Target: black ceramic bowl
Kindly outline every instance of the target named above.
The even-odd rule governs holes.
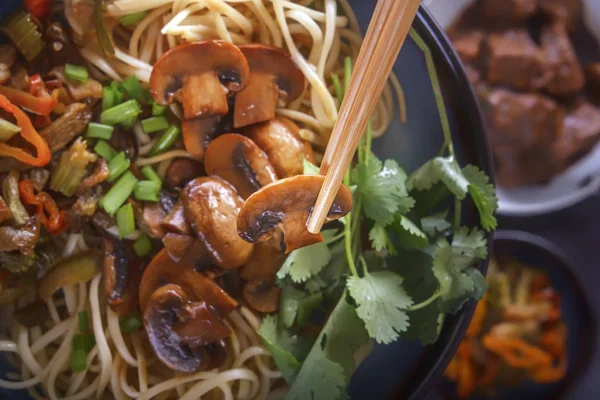
[[[368,357],[353,376],[349,390],[353,399],[374,399],[397,398],[405,400],[410,398],[419,399],[427,392],[433,379],[441,374],[453,355],[469,323],[475,306],[471,303],[456,315],[447,318],[437,344],[424,348],[417,343],[398,341],[392,345],[376,347],[372,355]],[[405,91],[408,121],[403,125],[396,117],[387,134],[374,141],[374,150],[380,158],[395,158],[409,173],[429,159],[436,156],[443,143],[443,136],[433,88],[427,71],[424,53],[409,36],[402,48],[394,69]],[[462,165],[474,164],[493,177],[492,164],[480,111],[460,62],[442,31],[425,8],[421,7],[413,26],[433,56],[447,110],[457,156]],[[376,5],[376,0],[349,0],[364,32]],[[463,212],[465,225],[477,225],[479,218],[473,206],[466,206]],[[0,0],[0,17],[7,15],[9,11],[20,4],[22,0]],[[0,399],[27,399],[26,392],[0,391]],[[0,373],[9,368],[0,361]],[[481,269],[485,270],[487,264],[482,262]]]
[[[561,297],[561,312],[567,326],[567,342],[568,362],[567,373],[561,381],[545,385],[527,382],[520,386],[499,390],[498,394],[494,399],[510,400],[525,399],[529,400],[548,399],[571,399],[570,393],[577,381],[584,373],[593,358],[595,350],[594,345],[597,332],[595,322],[592,317],[588,299],[581,285],[573,272],[573,267],[563,252],[554,244],[539,236],[519,231],[498,231],[495,235],[493,255],[502,258],[506,257],[515,259],[526,265],[543,270],[547,273],[552,285]],[[446,383],[436,388],[436,392],[443,395],[443,399],[453,399],[455,388],[453,384]],[[489,397],[473,396],[469,400],[489,400]]]

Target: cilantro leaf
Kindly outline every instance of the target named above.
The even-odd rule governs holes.
[[[305,287],[310,293],[314,293],[324,290],[330,290],[338,287],[343,280],[343,275],[348,271],[348,263],[345,254],[344,242],[342,240],[341,242],[331,247],[331,258],[330,263],[317,274],[313,276],[306,282]]]
[[[442,181],[447,188],[459,199],[464,199],[468,190],[469,181],[464,176],[458,164],[453,156],[447,157],[437,157],[429,161],[418,169],[408,178],[407,185],[409,189],[426,190],[431,189],[437,182]]]
[[[421,226],[424,232],[431,238],[435,237],[437,233],[443,233],[451,227],[451,223],[447,221],[448,210],[433,214],[429,216],[425,217],[421,219]]]
[[[285,380],[290,384],[294,381],[301,367],[301,363],[297,359],[303,359],[306,353],[298,339],[289,335],[287,331],[278,328],[277,318],[273,316],[266,316],[262,322],[260,328],[257,332],[261,337],[265,345],[271,354],[278,368],[281,372]]]
[[[384,164],[377,157],[370,157],[367,163],[358,164],[352,173],[352,181],[358,185],[358,193],[361,195],[364,212],[367,217],[384,226],[392,222],[395,214],[399,207],[403,210],[410,209],[415,202],[408,200],[408,193],[406,189],[406,175],[403,169],[393,160],[386,160]]]
[[[331,260],[331,252],[328,246],[328,241],[334,237],[336,232],[334,229],[322,232],[325,241],[323,242],[300,248],[292,252],[287,258],[278,272],[277,277],[282,281],[288,274],[293,282],[300,283],[307,281],[312,276],[320,272]]]
[[[467,299],[472,298],[480,299],[487,287],[482,274],[472,265],[477,261],[485,259],[487,252],[486,241],[482,232],[475,229],[471,231],[464,227],[456,231],[451,245],[444,240],[439,242],[435,252],[433,263],[433,272],[439,283],[438,292],[440,296],[439,308],[445,312],[456,312]]]
[[[419,340],[424,345],[434,344],[437,340],[441,331],[445,317],[445,314],[440,311],[438,304],[439,300],[437,300],[430,304],[418,310],[412,311],[408,313],[410,322],[410,326],[406,332],[402,333],[401,337],[405,340]]]
[[[408,249],[421,249],[427,246],[429,242],[427,237],[415,223],[405,216],[402,215],[394,224],[395,231],[398,233],[401,245]]]
[[[398,333],[404,331],[408,328],[408,317],[404,309],[412,304],[412,300],[406,293],[402,287],[402,277],[390,271],[380,271],[368,274],[361,278],[355,276],[349,277],[347,285],[349,292],[358,304],[356,311],[358,315],[364,322],[370,336],[380,343],[390,343],[398,338]]]
[[[495,189],[493,185],[489,183],[489,177],[475,166],[469,165],[462,170],[465,177],[469,182],[468,191],[479,212],[482,227],[487,231],[497,228],[497,221],[494,214],[498,207],[498,200],[495,193]]]
[[[320,171],[319,167],[309,161],[305,158],[303,158],[303,174],[306,175],[319,175],[319,171]]]
[[[369,239],[371,242],[372,246],[376,251],[380,251],[387,250],[391,255],[395,255],[396,251],[388,235],[387,231],[385,227],[381,225],[376,223],[370,231],[369,234]]]
[[[297,315],[300,302],[305,296],[304,292],[293,287],[286,285],[281,289],[280,303],[278,315],[281,323],[284,327],[289,328],[293,325]]]
[[[355,368],[354,357],[355,350],[369,339],[361,321],[357,316],[353,306],[347,302],[346,295],[342,295],[305,360],[299,372],[286,397],[287,400],[334,400],[345,396],[345,389]]]

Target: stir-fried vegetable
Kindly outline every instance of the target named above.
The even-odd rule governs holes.
[[[29,13],[33,16],[39,20],[43,20],[49,15],[51,7],[52,0],[25,0],[23,4]]]
[[[125,154],[125,152],[120,152],[111,159],[108,164],[109,171],[108,182],[112,182],[119,177],[128,169],[131,163]]]
[[[132,118],[136,118],[140,114],[142,110],[140,105],[135,99],[131,99],[127,101],[102,112],[100,118],[101,123],[107,125],[115,125],[129,120]]]
[[[53,173],[50,182],[50,189],[61,193],[68,197],[73,195],[87,172],[87,166],[91,163],[97,161],[97,156],[87,150],[87,145],[85,141],[80,138],[78,138],[69,149],[62,154],[59,163]]]
[[[125,26],[133,25],[134,24],[140,21],[148,15],[148,11],[142,11],[140,12],[123,16],[119,18],[120,23]]]
[[[114,57],[115,53],[114,47],[107,30],[103,20],[103,10],[104,0],[95,0],[94,15],[94,21],[98,42],[100,45],[102,51],[106,57]]]
[[[119,238],[123,238],[127,236],[132,233],[135,229],[135,220],[132,203],[128,203],[119,208],[116,214],[117,225],[119,233]]]
[[[19,188],[19,172],[13,169],[5,178],[2,184],[3,197],[8,206],[12,220],[18,225],[22,225],[26,223],[29,218],[29,214],[27,212],[20,199]]]
[[[0,29],[6,36],[10,38],[17,48],[23,55],[30,62],[36,59],[39,54],[43,51],[45,44],[42,39],[42,35],[38,28],[38,26],[33,22],[30,14],[20,10],[9,17],[4,23]]]
[[[109,215],[114,215],[121,206],[129,197],[133,193],[137,183],[137,180],[131,171],[126,171],[123,175],[111,188],[101,201],[100,204]]]
[[[116,150],[113,149],[107,142],[103,140],[99,140],[95,147],[94,146],[94,151],[103,158],[108,161],[112,160],[117,154]]]
[[[99,263],[102,258],[99,254],[90,251],[70,258],[58,264],[43,277],[40,281],[38,292],[41,299],[46,300],[52,296],[56,291],[63,287],[75,285],[80,282],[86,282],[92,279],[99,271]]]
[[[58,257],[58,251],[57,246],[53,243],[49,243],[42,245],[38,245],[32,254],[25,255],[20,252],[0,252],[0,265],[5,269],[15,274],[25,274],[34,276],[38,276],[44,273],[53,267]]]
[[[12,157],[31,166],[44,166],[51,160],[51,153],[47,143],[34,128],[28,116],[21,110],[10,102],[4,95],[0,94],[0,107],[14,116],[17,122],[18,127],[21,128],[20,136],[35,147],[37,154],[35,157],[28,153],[20,147],[16,147],[0,142],[0,156]],[[0,86],[0,93],[6,88]],[[27,93],[24,94],[31,96]]]
[[[163,133],[154,145],[151,150],[149,154],[151,156],[157,155],[162,153],[170,149],[175,143],[180,136],[182,130],[176,125],[170,125]]]
[[[86,68],[78,65],[69,64],[67,63],[64,67],[64,74],[66,78],[72,80],[82,82],[87,82],[89,78],[89,74]]]
[[[143,257],[150,253],[152,250],[152,242],[150,238],[147,234],[142,234],[139,238],[134,241],[133,247],[135,252],[138,257]]]
[[[47,192],[40,192],[36,195],[34,192],[33,184],[28,180],[19,181],[19,190],[21,197],[26,205],[32,205],[36,207],[36,212],[45,228],[51,233],[56,235],[65,231],[69,226],[66,213],[58,208],[53,198]]]

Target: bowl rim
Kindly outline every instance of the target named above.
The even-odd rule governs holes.
[[[466,117],[463,123],[471,127],[471,132],[462,143],[468,143],[472,140],[470,153],[475,157],[474,161],[490,178],[490,183],[495,184],[493,160],[481,110],[470,82],[465,72],[463,64],[451,44],[446,34],[426,7],[422,4],[419,9],[413,27],[426,43],[434,58],[436,69],[447,68],[453,78],[457,91],[452,95],[461,99],[461,109],[470,110],[456,115],[457,118]],[[451,315],[447,317],[437,342],[427,347],[414,366],[403,376],[393,392],[388,398],[392,399],[413,400],[424,398],[431,388],[436,379],[441,375],[454,355],[469,325],[477,303],[471,300],[455,315]],[[493,232],[488,232],[486,236],[488,243],[489,250],[487,259],[479,264],[478,268],[485,275],[487,271],[489,259],[493,244]],[[467,222],[472,224],[479,220],[479,216],[473,206],[469,204]],[[453,132],[453,133],[467,136],[466,132]]]

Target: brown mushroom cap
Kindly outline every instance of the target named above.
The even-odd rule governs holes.
[[[212,141],[206,150],[204,162],[207,174],[221,177],[234,186],[241,197],[245,199],[257,190],[266,185],[277,180],[276,174],[265,153],[251,140],[239,134],[225,134]]]
[[[279,178],[285,178],[303,174],[303,158],[314,164],[314,154],[311,145],[307,142],[301,139],[298,133],[300,128],[293,122],[286,118],[278,117],[277,119],[245,128],[243,133],[258,145],[267,155]]]
[[[104,286],[105,294],[109,304],[112,308],[123,302],[123,296],[128,285],[129,271],[129,260],[131,256],[127,251],[123,243],[108,237],[104,237]]]
[[[250,74],[247,86],[237,95],[235,105],[234,126],[237,128],[274,119],[277,105],[279,99],[289,102],[301,96],[304,90],[306,81],[305,76],[293,60],[290,54],[281,49],[258,44],[248,44],[239,47],[246,58],[250,67]]]
[[[192,303],[182,287],[173,284],[169,284],[157,289],[150,298],[149,303],[144,312],[144,324],[148,338],[157,356],[165,365],[174,370],[189,373],[212,367],[216,358],[222,361],[224,357],[214,354],[213,344],[218,348],[223,339],[230,335],[229,329],[205,302]]]
[[[189,158],[177,158],[170,163],[166,171],[165,178],[165,182],[168,187],[172,189],[177,189],[182,187],[196,177],[205,175],[205,171],[203,165],[197,160]]]
[[[273,283],[265,282],[247,282],[244,286],[242,293],[244,299],[253,310],[263,313],[274,313],[279,307],[279,302],[281,289]]]
[[[184,235],[193,235],[191,228],[188,221],[185,216],[184,207],[180,198],[169,212],[164,218],[162,222],[162,226],[165,230],[170,231]]]
[[[229,113],[226,115],[220,115],[202,118],[196,118],[182,121],[182,130],[184,145],[187,151],[199,160],[203,160],[205,151],[209,144],[213,139],[226,132],[230,132],[233,125],[233,108],[230,104]]]
[[[231,269],[240,267],[246,263],[252,252],[253,246],[240,238],[236,230],[236,222],[239,211],[243,204],[243,200],[236,192],[234,187],[219,177],[202,177],[192,180],[182,191],[181,196],[186,217],[197,236],[205,246],[214,263],[225,269]]]
[[[194,243],[184,257],[178,262],[173,261],[164,248],[157,253],[145,270],[139,288],[139,300],[141,311],[146,310],[150,297],[155,290],[166,283],[173,283],[181,286],[194,301],[205,301],[217,310],[221,316],[226,316],[239,304],[232,298],[213,281],[194,269],[209,263],[206,253],[200,242]]]
[[[150,82],[152,95],[158,104],[167,105],[177,99],[182,101],[186,119],[222,114],[226,114],[228,110],[227,93],[222,87],[222,82],[230,92],[240,91],[245,85],[249,75],[249,67],[245,57],[238,47],[225,41],[209,40],[209,41],[190,43],[176,47],[167,52],[156,62],[152,71]]]
[[[280,180],[264,187],[249,197],[244,204],[238,216],[237,225],[239,236],[251,243],[269,240],[273,235],[274,230],[279,227],[283,233],[287,253],[295,249],[323,241],[321,234],[313,234],[308,231],[306,225],[324,181],[325,177],[320,175],[301,175]],[[327,215],[330,220],[338,219],[350,212],[352,205],[352,196],[349,190],[342,184]]]
[[[259,242],[255,243],[253,252],[249,260],[240,270],[240,277],[245,280],[251,282],[274,282],[276,275],[284,261],[286,257],[284,253],[285,250],[282,242],[283,236],[280,230],[275,230],[271,239],[264,242]]]
[[[163,244],[169,255],[175,262],[179,262],[185,255],[190,248],[196,240],[194,237],[187,235],[177,233],[169,232],[162,239]]]

